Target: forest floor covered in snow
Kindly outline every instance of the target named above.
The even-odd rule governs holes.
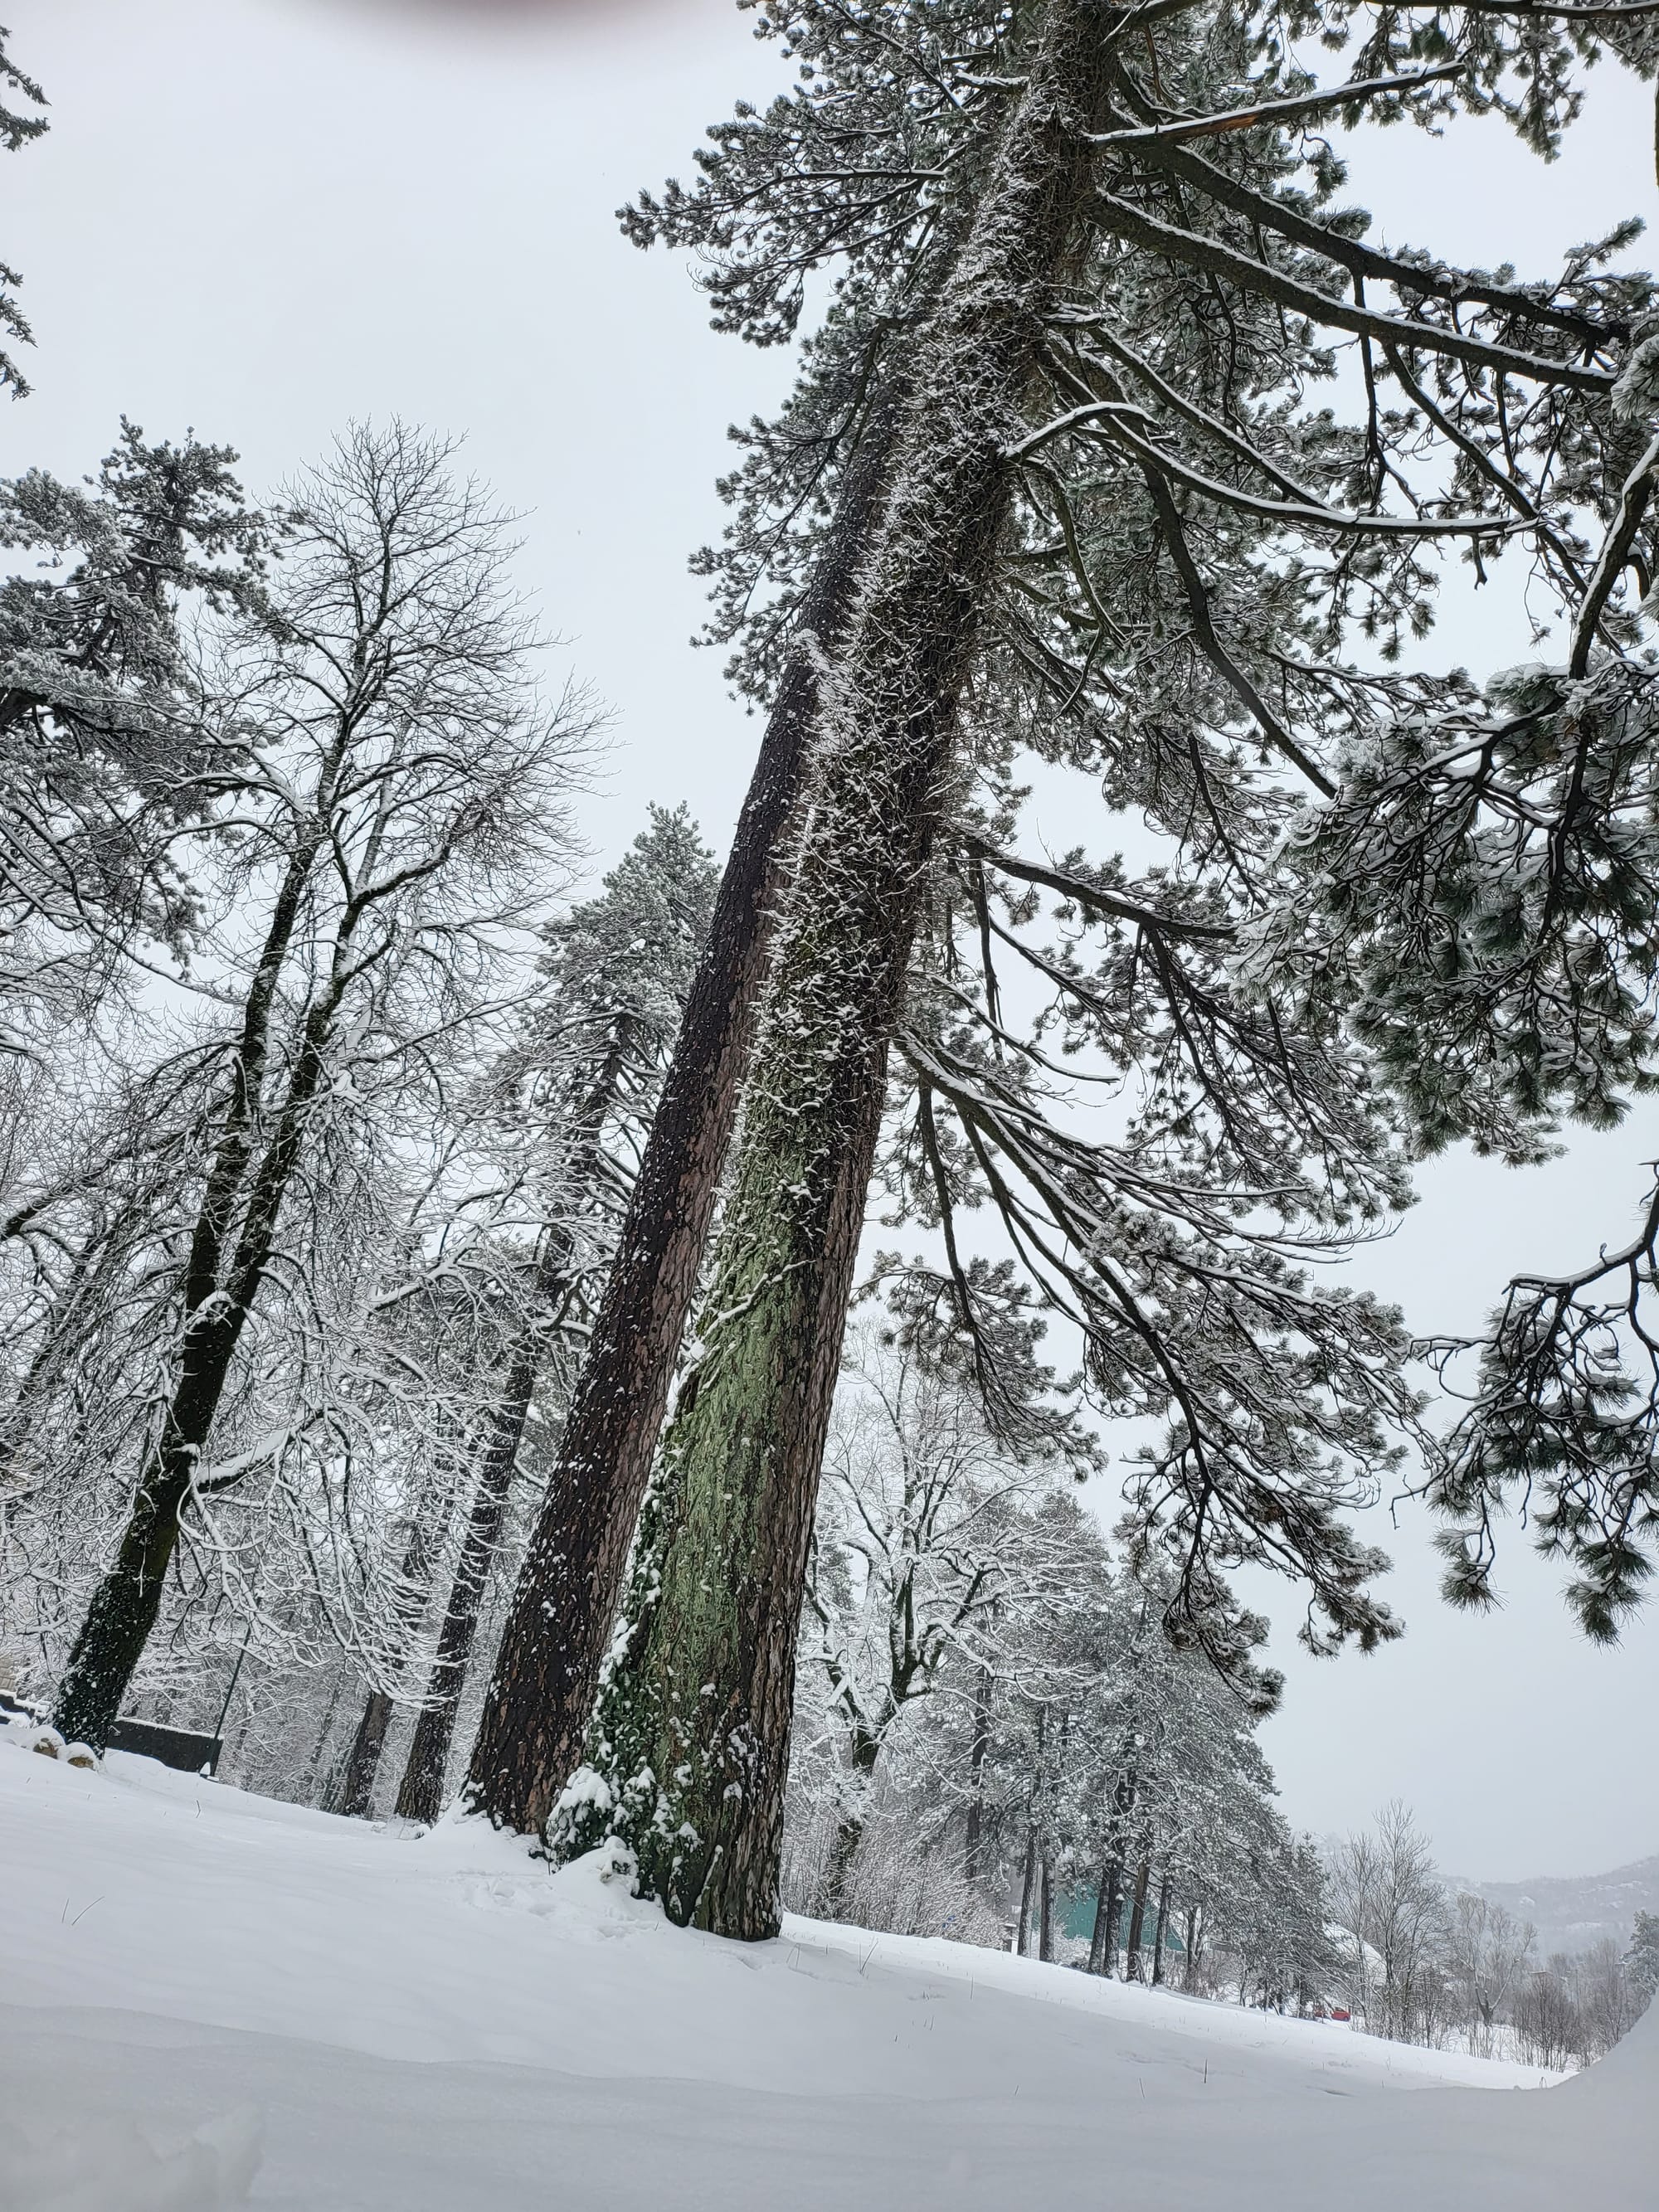
[[[400,1834],[258,1798],[114,1753],[94,1773],[0,1745],[0,2206],[6,2212],[214,2212],[234,2203],[307,2212],[1006,2212],[1010,2204],[1150,2212],[1553,2212],[1574,2201],[1608,2212],[1651,2212],[1659,2161],[1659,2020],[1649,2020],[1601,2066],[1556,2087],[1516,2067],[1382,2044],[1332,2023],[1287,2021],[958,1946],[792,1920],[778,1942],[749,1948],[674,1929],[586,1861],[555,1875],[476,1822]]]

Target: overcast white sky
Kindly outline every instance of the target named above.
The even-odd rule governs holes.
[[[522,579],[568,647],[561,658],[614,707],[617,750],[586,823],[601,864],[635,834],[648,799],[687,800],[722,847],[750,769],[757,731],[724,694],[715,656],[688,649],[702,605],[684,556],[720,526],[712,480],[729,462],[725,426],[773,402],[789,363],[714,336],[681,269],[622,242],[611,211],[638,188],[685,172],[702,128],[776,86],[776,61],[729,0],[400,8],[391,0],[9,0],[14,53],[52,98],[52,135],[0,169],[0,256],[23,271],[36,395],[0,413],[0,473],[35,464],[79,474],[108,449],[124,410],[155,435],[195,429],[240,448],[248,483],[265,488],[350,417],[393,414],[467,435],[469,460],[525,518]],[[1370,1660],[1314,1664],[1293,1655],[1294,1606],[1276,1594],[1290,1694],[1265,1735],[1291,1819],[1321,1832],[1355,1824],[1394,1795],[1416,1804],[1449,1870],[1488,1879],[1601,1869],[1659,1850],[1656,1619],[1609,1655],[1575,1638],[1549,1571],[1511,1547],[1506,1613],[1486,1622],[1453,1616],[1438,1602],[1423,1516],[1369,1531],[1396,1554],[1392,1597],[1411,1623],[1406,1642]],[[1528,270],[1627,212],[1655,214],[1650,92],[1609,73],[1561,164],[1546,170],[1489,125],[1437,146],[1407,132],[1370,134],[1355,149],[1354,186],[1389,240]],[[1471,1327],[1514,1268],[1580,1261],[1625,1231],[1658,1146],[1650,1115],[1616,1137],[1576,1142],[1571,1161],[1520,1176],[1457,1158],[1425,1171],[1422,1203],[1364,1272],[1425,1330]],[[1446,610],[1437,650],[1480,672],[1523,653],[1512,607],[1460,591]],[[1080,836],[1073,805],[1055,844]]]

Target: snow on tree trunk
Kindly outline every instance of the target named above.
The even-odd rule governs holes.
[[[1138,1872],[1127,1945],[1126,1978],[1137,1981],[1143,1978],[1140,1953],[1144,1936],[1146,1911],[1150,1871],[1148,1861],[1143,1860]]]
[[[1035,1827],[1028,1827],[1024,1855],[1021,1893],[1014,1947],[1016,1954],[1022,1956],[1027,1954],[1036,1866],[1036,1838]]]
[[[1121,1869],[1115,1859],[1103,1867],[1100,1878],[1091,1947],[1089,1970],[1091,1973],[1109,1975],[1115,1957],[1115,1933]]]
[[[617,1833],[636,1853],[641,1886],[679,1921],[744,1938],[769,1937],[779,1926],[778,1872],[796,1634],[822,1454],[885,1085],[886,1061],[931,842],[951,768],[957,697],[966,676],[1011,489],[1005,448],[1017,431],[1056,275],[1085,191],[1099,46],[1094,14],[1079,0],[1050,0],[1021,95],[968,236],[916,349],[890,498],[860,585],[846,644],[823,682],[821,764],[779,943],[731,1198],[701,1326],[698,1360],[684,1389],[640,1523],[630,1589],[589,1737],[587,1763],[567,1791],[556,1843],[568,1853]]]
[[[504,1394],[494,1413],[428,1685],[427,1701],[418,1716],[395,1802],[398,1817],[430,1823],[438,1816],[454,1725],[474,1641],[540,1362],[540,1339],[533,1334],[513,1361]]]
[[[428,1687],[428,1700],[417,1720],[396,1802],[398,1817],[430,1823],[439,1816],[455,1723],[526,1427],[543,1362],[548,1329],[569,1286],[577,1251],[569,1218],[550,1226],[538,1263],[534,1310],[509,1365],[506,1383],[488,1427],[474,1496]],[[579,1109],[572,1159],[577,1210],[593,1202],[603,1170],[601,1146],[607,1121],[617,1104],[628,1042],[625,1024],[614,1036]]]
[[[131,1516],[117,1555],[95,1590],[66,1669],[54,1711],[54,1723],[66,1736],[103,1747],[160,1612],[166,1576],[179,1540],[179,1521],[233,1365],[252,1301],[269,1262],[282,1204],[298,1163],[301,1129],[324,1073],[324,1054],[338,999],[326,991],[309,1018],[275,1132],[258,1165],[228,1281],[193,1266],[186,1286],[186,1318],[179,1376],[166,1411],[159,1439],[143,1468]],[[211,1179],[198,1231],[198,1250],[207,1231],[216,1252],[220,1229],[212,1220],[215,1185]],[[217,1163],[240,1146],[234,1127]]]
[[[984,1809],[984,1767],[990,1741],[992,1679],[988,1667],[980,1666],[975,1679],[973,1729],[969,1763],[970,1782],[965,1826],[964,1872],[970,1885],[978,1882],[982,1870]]]
[[[584,1363],[562,1429],[559,1455],[509,1610],[467,1778],[468,1801],[499,1826],[539,1836],[558,1794],[578,1764],[715,1205],[765,974],[781,847],[798,801],[818,708],[820,658],[838,641],[887,472],[892,428],[879,401],[862,448],[849,471],[836,527],[802,615],[802,631],[771,712]]]
[[[382,1079],[429,1065],[433,1033],[422,1027],[441,970],[447,1022],[473,990],[460,976],[475,957],[484,973],[504,899],[525,896],[532,847],[546,860],[562,835],[554,796],[585,726],[572,708],[544,713],[524,671],[528,636],[498,581],[507,552],[501,519],[447,474],[444,447],[398,425],[385,433],[353,430],[303,483],[273,599],[238,610],[223,644],[237,725],[255,734],[226,805],[245,841],[237,866],[272,871],[271,900],[246,957],[228,946],[237,1030],[203,1059],[201,1192],[164,1246],[167,1340],[144,1397],[157,1419],[138,1449],[125,1527],[92,1598],[60,1686],[56,1715],[66,1733],[103,1744],[156,1620],[184,1511],[243,1481],[247,1468],[204,1475],[204,1460],[240,1358],[269,1337],[261,1301],[279,1260],[287,1297],[319,1255],[310,1165],[351,1117],[368,1031]],[[278,1245],[298,1211],[297,1249]]]
[[[366,1820],[371,1809],[374,1784],[393,1710],[393,1700],[386,1691],[371,1691],[353,1740],[344,1769],[337,1811],[343,1816]]]

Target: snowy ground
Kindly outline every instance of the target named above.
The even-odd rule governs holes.
[[[466,1823],[417,1840],[249,1796],[116,1754],[89,1774],[0,1743],[0,2207],[6,2212],[208,2212],[240,2203],[302,2212],[863,2212],[1156,2211],[1531,2212],[1652,2212],[1659,2198],[1659,2019],[1589,2075],[1541,2090],[1521,2069],[1381,2045],[1332,2024],[1282,2021],[951,1945],[793,1922],[778,1944],[745,1948],[675,1931],[586,1864],[550,1877],[507,1842]]]

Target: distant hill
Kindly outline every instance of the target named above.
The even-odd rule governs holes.
[[[1598,1875],[1540,1878],[1520,1882],[1477,1882],[1459,1878],[1447,1881],[1449,1888],[1480,1894],[1535,1926],[1539,1956],[1587,1950],[1604,1937],[1611,1937],[1623,1948],[1630,1941],[1634,1915],[1638,1910],[1659,1913],[1659,1854]]]

